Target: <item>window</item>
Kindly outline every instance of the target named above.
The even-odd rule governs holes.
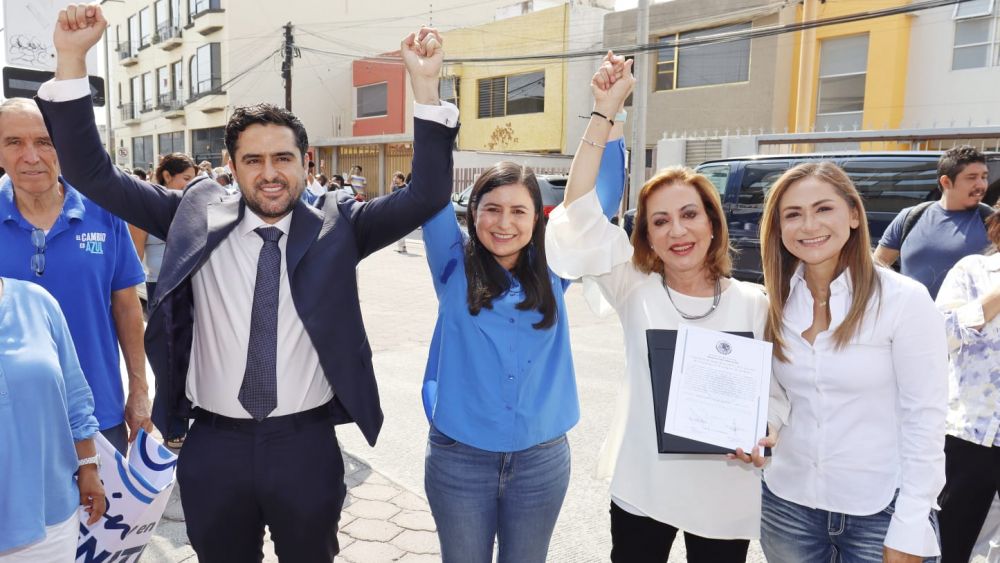
[[[955,16],[955,32],[952,69],[959,70],[1000,65],[1000,9],[995,6],[993,0],[971,0],[956,5]]]
[[[153,25],[151,9],[148,6],[140,10],[139,15],[140,41],[140,48],[150,45],[153,32]]]
[[[857,129],[862,126],[865,93],[868,50],[868,34],[823,40],[820,51],[819,87],[815,127],[817,131],[828,130]]]
[[[986,16],[991,14],[994,2],[991,0],[966,0],[955,5],[954,18],[956,19]]]
[[[730,172],[730,164],[722,164],[720,165],[709,165],[697,168],[697,172],[705,176],[715,187],[720,196],[724,196],[726,191],[727,184]]]
[[[506,115],[538,113],[544,112],[544,72],[536,72],[527,74],[517,75],[507,77],[507,102]]]
[[[142,96],[142,87],[141,76],[136,76],[131,78],[130,83],[130,102],[134,104],[138,108],[141,102]]]
[[[168,36],[170,25],[170,15],[167,2],[166,0],[156,0],[154,5],[156,25],[154,37],[154,42],[158,42],[169,37]]]
[[[193,19],[204,12],[211,10],[220,10],[220,0],[189,0],[189,17]]]
[[[483,79],[478,80],[478,91],[479,99],[478,118],[484,118],[544,112],[544,94],[545,78],[544,71]]]
[[[449,76],[441,79],[439,83],[439,98],[444,101],[447,101],[457,106],[459,101],[459,77]]]
[[[154,165],[153,158],[153,138],[151,134],[146,136],[132,138],[132,161],[133,167],[152,169]]]
[[[858,189],[865,203],[865,211],[873,212],[897,213],[899,209],[915,205],[928,200],[938,187],[937,171],[933,165],[928,166],[928,162],[916,162],[877,160],[856,160],[844,162],[843,168]]]
[[[181,7],[181,0],[170,0],[170,24],[176,28],[180,28],[181,24],[181,16],[182,12]]]
[[[751,42],[749,38],[732,40],[719,43],[683,46],[684,44],[702,38],[714,35],[747,31],[751,29],[751,22],[743,23],[674,34],[659,38],[659,43],[665,45],[657,51],[655,86],[656,90],[662,90],[743,82],[749,81],[749,67]]]
[[[744,168],[740,191],[738,195],[738,205],[762,208],[767,192],[782,174],[790,167],[790,163],[783,161],[776,161],[772,162],[748,163]]]
[[[173,100],[173,89],[170,77],[170,66],[164,66],[157,69],[156,73],[157,79],[157,87],[158,97],[157,104],[159,108],[164,106]]]
[[[190,58],[190,73],[191,79],[190,86],[192,99],[208,93],[221,87],[221,75],[220,46],[218,42],[199,46],[195,55]]]
[[[147,111],[152,110],[154,106],[155,90],[155,86],[153,74],[152,72],[147,72],[142,74],[143,90],[143,98],[142,111]]]
[[[357,88],[356,118],[378,117],[387,115],[387,83],[378,83]]]
[[[140,45],[140,39],[139,18],[136,14],[128,18],[129,46],[129,55],[134,57],[137,53]]]
[[[184,131],[178,131],[176,132],[158,134],[158,143],[159,153],[161,156],[176,152],[185,153],[184,140]]]
[[[191,131],[191,142],[192,140],[191,152],[195,162],[200,162],[206,160],[212,163],[213,167],[217,166],[221,166],[221,158],[222,152],[225,148],[224,137],[224,127],[216,127],[218,128],[198,129]]]
[[[178,60],[172,64],[172,69],[171,76],[173,83],[172,93],[175,100],[180,101],[183,99],[184,85],[183,60]]]

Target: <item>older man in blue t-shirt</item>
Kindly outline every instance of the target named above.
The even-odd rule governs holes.
[[[949,270],[963,257],[984,252],[990,244],[979,207],[988,186],[988,169],[984,155],[969,145],[946,150],[939,161],[938,172],[943,194],[939,202],[907,208],[901,211],[885,231],[875,252],[875,260],[889,267],[899,259],[901,273],[918,281],[927,287],[932,298],[936,298],[937,293]],[[920,214],[908,233],[904,232],[908,217],[915,212]]]
[[[38,283],[56,298],[65,315],[83,372],[94,395],[95,412],[102,433],[124,454],[129,440],[140,427],[153,431],[145,372],[142,313],[135,287],[146,279],[125,223],[78,193],[60,177],[58,161],[41,114],[33,100],[13,98],[0,105],[0,164],[9,176],[0,185],[0,241],[4,250],[0,255],[0,275]],[[118,343],[122,349],[128,374],[128,396],[125,400],[120,368]]]

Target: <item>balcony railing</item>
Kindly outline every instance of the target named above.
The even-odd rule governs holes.
[[[157,108],[165,112],[170,112],[179,110],[183,108],[184,104],[183,100],[177,98],[177,96],[173,93],[168,93],[159,95]]]
[[[126,122],[131,121],[137,119],[136,112],[136,104],[132,102],[125,102],[119,106],[121,121]]]
[[[120,61],[128,59],[134,56],[131,45],[130,41],[126,40],[119,43],[116,49],[118,53]]]
[[[181,37],[182,28],[170,23],[162,23],[157,28],[153,38],[153,44],[158,43],[172,39],[179,38]]]

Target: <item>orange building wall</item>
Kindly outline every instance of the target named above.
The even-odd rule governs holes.
[[[353,61],[352,78],[354,88],[384,82],[388,83],[387,92],[387,115],[379,117],[363,118],[355,118],[353,122],[353,136],[362,136],[392,134],[401,134],[405,132],[405,119],[406,115],[405,100],[406,77],[404,67],[401,60],[394,62],[366,60]]]

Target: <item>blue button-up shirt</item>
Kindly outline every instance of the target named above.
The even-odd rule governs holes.
[[[465,238],[457,223],[451,204],[422,226],[428,262],[439,302],[438,316],[430,348],[423,389],[424,408],[428,418],[443,433],[461,442],[487,451],[506,452],[523,450],[566,433],[579,420],[579,407],[570,344],[564,293],[570,282],[549,273],[557,305],[557,320],[551,328],[537,330],[532,326],[543,318],[537,311],[523,311],[515,308],[525,297],[517,278],[510,277],[510,289],[474,316],[469,313],[464,258]],[[607,214],[613,212],[621,196],[624,183],[624,147],[621,141],[608,144],[597,185]]]
[[[79,504],[79,493],[73,476],[77,469],[77,457],[74,442],[94,436],[99,425],[93,414],[94,402],[77,358],[67,325],[56,301],[41,286],[3,277],[3,293],[0,297],[0,552],[45,538],[45,527],[61,523],[73,516]]]

